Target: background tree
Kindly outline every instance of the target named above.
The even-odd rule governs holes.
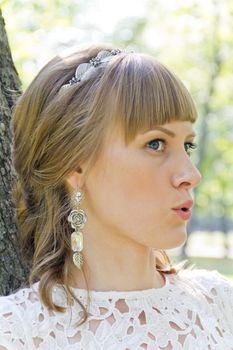
[[[26,279],[28,269],[19,250],[16,235],[17,230],[14,219],[14,207],[11,198],[11,188],[15,175],[12,168],[11,155],[12,134],[10,128],[11,113],[12,107],[17,97],[20,93],[20,81],[13,63],[9,46],[5,29],[5,23],[0,9],[0,97],[0,294],[8,294],[11,290],[19,287],[22,282]]]

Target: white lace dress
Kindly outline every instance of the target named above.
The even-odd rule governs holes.
[[[65,349],[76,350],[135,350],[139,349],[156,350],[233,350],[233,282],[225,278],[216,271],[208,271],[203,269],[183,270],[177,275],[166,275],[166,283],[162,288],[137,291],[119,291],[105,292],[95,291],[91,292],[92,299],[89,322],[76,329],[73,324],[78,321],[81,307],[75,303],[65,314],[48,310],[41,302],[38,293],[38,283],[5,297],[0,297],[0,346],[8,350],[32,349],[45,350]],[[60,305],[66,305],[66,300],[62,286],[57,286],[53,291],[53,297],[55,302]],[[86,304],[86,290],[71,288],[84,304]]]

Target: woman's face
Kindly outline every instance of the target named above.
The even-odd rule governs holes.
[[[191,122],[174,121],[137,135],[135,139],[126,147],[120,135],[113,132],[106,142],[102,153],[86,179],[84,187],[85,199],[83,203],[89,219],[90,226],[103,234],[112,235],[119,238],[128,239],[143,245],[157,249],[167,249],[179,246],[186,241],[186,227],[188,220],[181,217],[178,212],[173,209],[187,201],[193,199],[192,189],[199,184],[201,176],[191,160],[189,153],[191,151],[190,146],[194,140],[195,133]]]

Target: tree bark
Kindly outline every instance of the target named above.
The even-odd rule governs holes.
[[[28,267],[24,261],[22,255],[19,250],[16,236],[15,211],[11,196],[11,187],[16,176],[12,164],[11,154],[12,144],[12,133],[10,127],[11,114],[12,108],[17,98],[21,94],[20,81],[16,69],[13,62],[9,45],[5,28],[5,24],[0,8],[0,295],[6,295],[20,286],[26,279],[28,274]]]

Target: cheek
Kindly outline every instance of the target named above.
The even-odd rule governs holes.
[[[112,190],[112,193],[115,193],[115,197],[117,198],[118,204],[125,208],[127,211],[135,216],[135,212],[139,216],[152,210],[155,215],[161,201],[161,195],[164,188],[165,179],[158,170],[157,164],[144,156],[132,156],[132,155],[122,160],[117,167],[112,164],[109,174],[111,174],[110,179],[108,176],[108,180]]]
[[[88,183],[91,203],[93,209],[100,219],[115,225],[119,225],[126,230],[141,230],[146,225],[153,226],[160,221],[159,219],[163,213],[163,208],[161,205],[163,195],[164,183],[164,178],[155,168],[154,163],[152,168],[152,162],[147,160],[141,159],[132,156],[119,159],[115,153],[104,162],[102,161],[96,164]]]

